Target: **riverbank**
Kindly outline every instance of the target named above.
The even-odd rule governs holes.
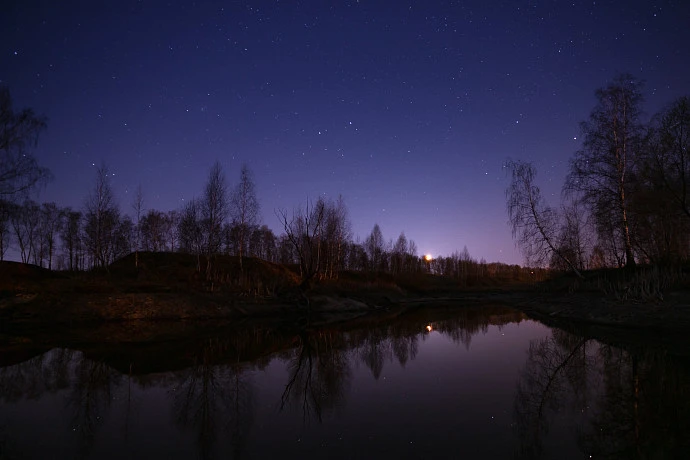
[[[115,263],[108,271],[85,273],[68,273],[54,272],[34,266],[9,262],[0,262],[0,334],[5,336],[37,330],[51,330],[66,333],[73,329],[103,323],[113,323],[135,335],[150,327],[130,327],[123,324],[166,323],[166,330],[176,330],[175,322],[223,323],[253,320],[284,327],[318,327],[329,324],[398,316],[417,309],[480,306],[513,307],[538,320],[625,330],[679,334],[690,333],[690,288],[664,289],[642,299],[617,295],[610,287],[602,289],[601,274],[590,275],[592,281],[584,283],[564,277],[545,282],[516,281],[482,282],[469,287],[458,285],[458,281],[427,274],[403,276],[357,273],[345,273],[337,280],[321,282],[308,291],[300,288],[298,275],[294,269],[256,259],[246,259],[241,270],[237,258],[219,257],[208,264],[194,256],[179,254],[141,253],[135,266],[133,255]]]

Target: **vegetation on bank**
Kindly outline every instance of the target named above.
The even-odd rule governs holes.
[[[0,262],[11,246],[25,264],[0,264],[0,316],[65,320],[73,315],[90,319],[216,318],[249,313],[247,305],[286,304],[310,312],[317,307],[364,309],[431,297],[456,297],[476,289],[509,288],[511,293],[536,285],[539,292],[596,295],[596,299],[610,302],[659,304],[670,289],[687,289],[690,254],[690,160],[688,156],[690,125],[690,99],[681,97],[646,123],[642,118],[642,84],[629,75],[619,75],[607,86],[596,91],[597,104],[582,126],[583,145],[572,157],[563,195],[570,201],[560,211],[547,205],[536,183],[536,170],[531,164],[518,161],[506,163],[512,181],[506,190],[508,218],[514,235],[531,268],[475,260],[467,250],[436,258],[418,255],[416,243],[401,232],[397,239],[386,239],[377,223],[363,241],[352,236],[349,214],[343,198],[309,201],[291,211],[274,210],[284,230],[279,236],[262,223],[252,172],[243,166],[238,183],[231,187],[218,161],[212,166],[200,197],[186,202],[181,209],[164,212],[147,208],[141,188],[135,195],[131,215],[123,213],[112,189],[107,166],[101,166],[82,209],[63,208],[54,203],[37,204],[28,194],[51,178],[30,153],[46,123],[29,109],[14,112],[7,88],[0,88],[0,116],[7,121],[0,135]],[[541,308],[551,314],[575,310]],[[349,297],[353,302],[334,302],[328,299]],[[556,276],[569,269],[576,277]]]
[[[198,309],[202,307],[201,303],[285,303],[300,307],[310,307],[311,299],[325,296],[338,298],[351,297],[361,298],[366,305],[386,298],[389,303],[395,300],[445,296],[464,290],[478,290],[510,287],[515,288],[533,285],[538,276],[543,277],[545,272],[498,264],[490,264],[473,271],[474,276],[457,278],[435,274],[429,270],[395,275],[387,272],[351,271],[340,272],[338,277],[323,278],[306,289],[298,266],[277,264],[256,258],[246,257],[240,266],[240,257],[221,255],[213,256],[210,260],[183,253],[168,253],[142,252],[119,259],[104,269],[85,271],[53,271],[33,265],[14,262],[0,262],[0,297],[5,304],[26,302],[66,305],[82,296],[95,297],[91,304],[96,307],[98,295],[104,305],[112,295],[158,295],[190,296],[199,299]]]

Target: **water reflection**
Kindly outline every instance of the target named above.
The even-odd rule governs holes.
[[[216,364],[218,357],[226,354],[231,341],[213,339],[204,342],[196,357],[195,365],[185,370],[176,373],[170,395],[174,420],[181,428],[193,431],[201,458],[210,458],[213,446],[218,436],[223,435],[229,439],[234,457],[239,457],[245,446],[247,434],[251,427],[254,403],[252,382],[245,365],[238,362],[230,364]]]
[[[342,457],[367,456],[376,451],[405,456],[456,455],[457,444],[448,443],[449,435],[468,447],[477,444],[477,458],[495,455],[523,458],[582,458],[670,458],[689,448],[686,436],[690,428],[690,372],[687,361],[660,350],[623,349],[529,321],[520,313],[510,309],[485,307],[423,312],[358,328],[325,327],[288,332],[259,326],[230,329],[219,335],[151,349],[119,347],[118,351],[57,349],[0,370],[0,458],[44,457],[71,458],[146,458],[161,456],[172,458],[264,457],[299,452],[310,455]],[[395,406],[385,406],[384,394],[394,395]],[[345,432],[354,441],[337,447]],[[406,444],[397,442],[407,434],[418,437]],[[504,425],[499,414],[507,413]]]
[[[647,350],[641,347],[626,350],[558,330],[553,330],[552,336],[530,342],[527,360],[517,384],[514,408],[514,427],[520,438],[516,458],[550,458],[544,451],[544,442],[556,420],[567,414],[568,424],[576,436],[577,447],[588,458],[680,458],[685,456],[690,443],[687,435],[690,431],[690,375],[687,358],[674,357],[664,350]]]
[[[303,423],[314,417],[319,423],[323,421],[323,414],[333,411],[339,404],[344,403],[346,390],[350,382],[351,375],[345,343],[342,335],[329,331],[299,334],[298,347],[289,353],[287,365],[289,376],[281,397],[280,410],[284,410],[290,404],[302,411]]]

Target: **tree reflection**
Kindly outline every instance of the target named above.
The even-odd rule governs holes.
[[[597,410],[591,420],[590,429],[580,434],[579,443],[583,450],[599,458],[684,458],[690,447],[690,440],[687,435],[690,431],[690,381],[688,364],[662,351],[632,352],[604,345],[599,352],[603,368],[603,390],[599,396]]]
[[[569,409],[582,416],[568,418],[578,435],[578,444],[583,454],[595,458],[623,459],[638,458],[679,458],[685,455],[690,445],[687,435],[690,430],[690,375],[688,364],[661,351],[631,351],[587,340],[559,330],[554,330],[554,336],[530,343],[527,361],[518,381],[514,409],[514,425],[520,440],[517,458],[539,458],[544,456],[542,440],[547,433],[554,417],[562,410]]]
[[[395,328],[392,331],[392,347],[393,353],[401,366],[404,367],[409,360],[414,360],[418,354],[419,348],[419,334],[416,334],[408,336],[401,334],[399,329]]]
[[[117,388],[122,383],[122,376],[103,362],[87,359],[82,353],[78,353],[73,356],[76,364],[69,394],[66,399],[66,405],[71,413],[71,426],[73,431],[79,434],[82,443],[81,447],[82,455],[86,456],[92,444],[96,432],[103,422]]]
[[[229,341],[208,340],[199,352],[196,365],[176,375],[178,381],[172,393],[173,399],[173,412],[177,424],[186,429],[196,430],[196,439],[201,458],[210,458],[219,432],[227,433],[235,457],[240,457],[246,443],[253,416],[253,386],[238,358],[235,365],[217,365],[218,356],[226,354]]]
[[[15,402],[23,398],[36,399],[46,392],[51,393],[69,386],[70,372],[70,366],[75,351],[65,349],[55,349],[27,361],[6,367],[0,368],[0,401],[7,402]]]
[[[321,424],[324,414],[336,408],[340,403],[344,402],[346,390],[349,385],[351,374],[347,353],[343,347],[342,334],[330,332],[300,333],[298,347],[293,351],[288,364],[289,377],[281,398],[280,411],[284,410],[289,403],[301,408],[304,423],[314,416]]]
[[[565,396],[573,387],[572,382],[586,382],[587,360],[586,339],[580,339],[560,331],[555,331],[551,337],[530,342],[527,361],[518,381],[514,409],[515,427],[520,440],[517,458],[539,458],[543,455],[542,437],[548,433],[549,425],[548,415],[558,411],[562,405],[571,399]]]

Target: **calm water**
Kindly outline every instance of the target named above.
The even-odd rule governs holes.
[[[0,368],[0,458],[113,458],[479,458],[677,458],[690,448],[690,372],[687,362],[664,351],[639,348],[631,352],[544,326],[508,309],[482,308],[442,312],[420,312],[411,317],[356,330],[326,329],[300,333],[282,333],[257,326],[227,331],[215,336],[157,345],[74,349],[56,348],[26,361]]]

